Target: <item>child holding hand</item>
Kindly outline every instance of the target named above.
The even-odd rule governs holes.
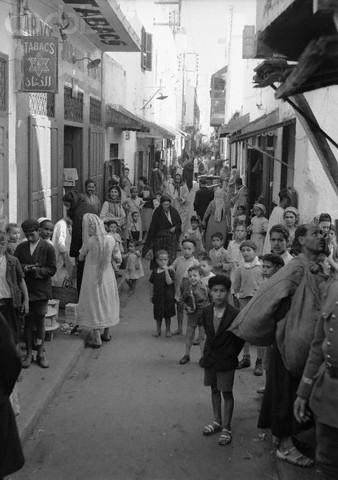
[[[201,279],[200,268],[197,264],[188,268],[188,278],[183,280],[181,287],[181,301],[187,314],[187,327],[186,334],[185,353],[179,362],[182,366],[190,361],[190,351],[194,341],[195,333],[196,328],[201,325],[201,316],[203,308],[209,304],[208,291],[206,286],[202,283]],[[200,329],[199,333],[200,335],[199,342],[200,344],[202,331]]]

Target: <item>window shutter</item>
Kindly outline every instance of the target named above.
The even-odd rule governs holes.
[[[146,69],[146,59],[147,55],[146,50],[146,41],[147,35],[145,30],[143,26],[142,28],[141,33],[141,67],[143,70]]]
[[[152,71],[152,34],[146,33],[146,52],[145,61],[146,59],[145,65],[145,69],[149,71]]]

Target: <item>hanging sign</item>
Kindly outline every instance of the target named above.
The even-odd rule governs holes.
[[[83,24],[79,26],[80,32],[86,36],[92,43],[103,51],[138,52],[142,49],[140,39],[123,14],[116,0],[64,0],[64,3],[71,7],[77,16],[81,18]]]
[[[58,39],[53,37],[41,36],[28,36],[21,39],[23,52],[22,63],[22,72],[23,76],[22,80],[21,91],[26,92],[43,92],[56,93],[58,90]]]

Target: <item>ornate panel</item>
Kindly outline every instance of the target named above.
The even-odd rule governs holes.
[[[55,117],[55,95],[52,93],[35,93],[31,92],[33,93],[29,93],[29,107],[31,115],[38,115],[45,116],[53,118]]]

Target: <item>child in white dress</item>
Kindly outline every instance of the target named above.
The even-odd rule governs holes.
[[[143,277],[144,273],[141,256],[140,252],[137,250],[135,242],[129,241],[128,252],[126,259],[126,281],[130,289],[130,293],[135,292],[137,280]]]

